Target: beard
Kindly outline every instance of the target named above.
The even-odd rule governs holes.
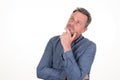
[[[72,37],[74,34],[75,33],[76,33],[74,30],[73,26],[69,24],[66,26],[66,30],[67,28],[70,32]]]
[[[73,41],[77,39],[79,36],[78,32],[75,31],[74,28],[70,27],[71,26],[66,26],[65,30],[66,29],[68,29],[71,35],[72,38],[76,33],[76,35]]]

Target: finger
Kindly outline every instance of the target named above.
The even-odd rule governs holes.
[[[66,28],[66,32],[70,34],[71,34],[69,30],[69,29]]]
[[[60,37],[61,38],[66,35],[66,32],[63,32]]]
[[[74,33],[71,39],[73,41],[75,38],[77,34],[78,33]]]
[[[66,28],[66,32],[69,36],[70,38],[72,34],[71,34],[70,30]]]

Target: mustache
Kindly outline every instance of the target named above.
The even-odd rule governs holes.
[[[69,24],[68,23],[67,27],[75,27],[73,25]]]
[[[67,27],[70,31],[72,34],[74,31],[74,25],[68,24]]]

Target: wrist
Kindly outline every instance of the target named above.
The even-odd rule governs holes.
[[[64,53],[65,53],[71,50],[71,47],[68,47],[64,48]]]

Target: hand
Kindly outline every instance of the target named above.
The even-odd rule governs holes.
[[[76,36],[76,33],[72,34],[74,35],[72,37],[71,34],[69,30],[67,28],[65,33],[64,31],[63,33],[60,37],[61,43],[64,49],[64,52],[66,52],[70,50],[71,50],[71,44],[74,40]]]

